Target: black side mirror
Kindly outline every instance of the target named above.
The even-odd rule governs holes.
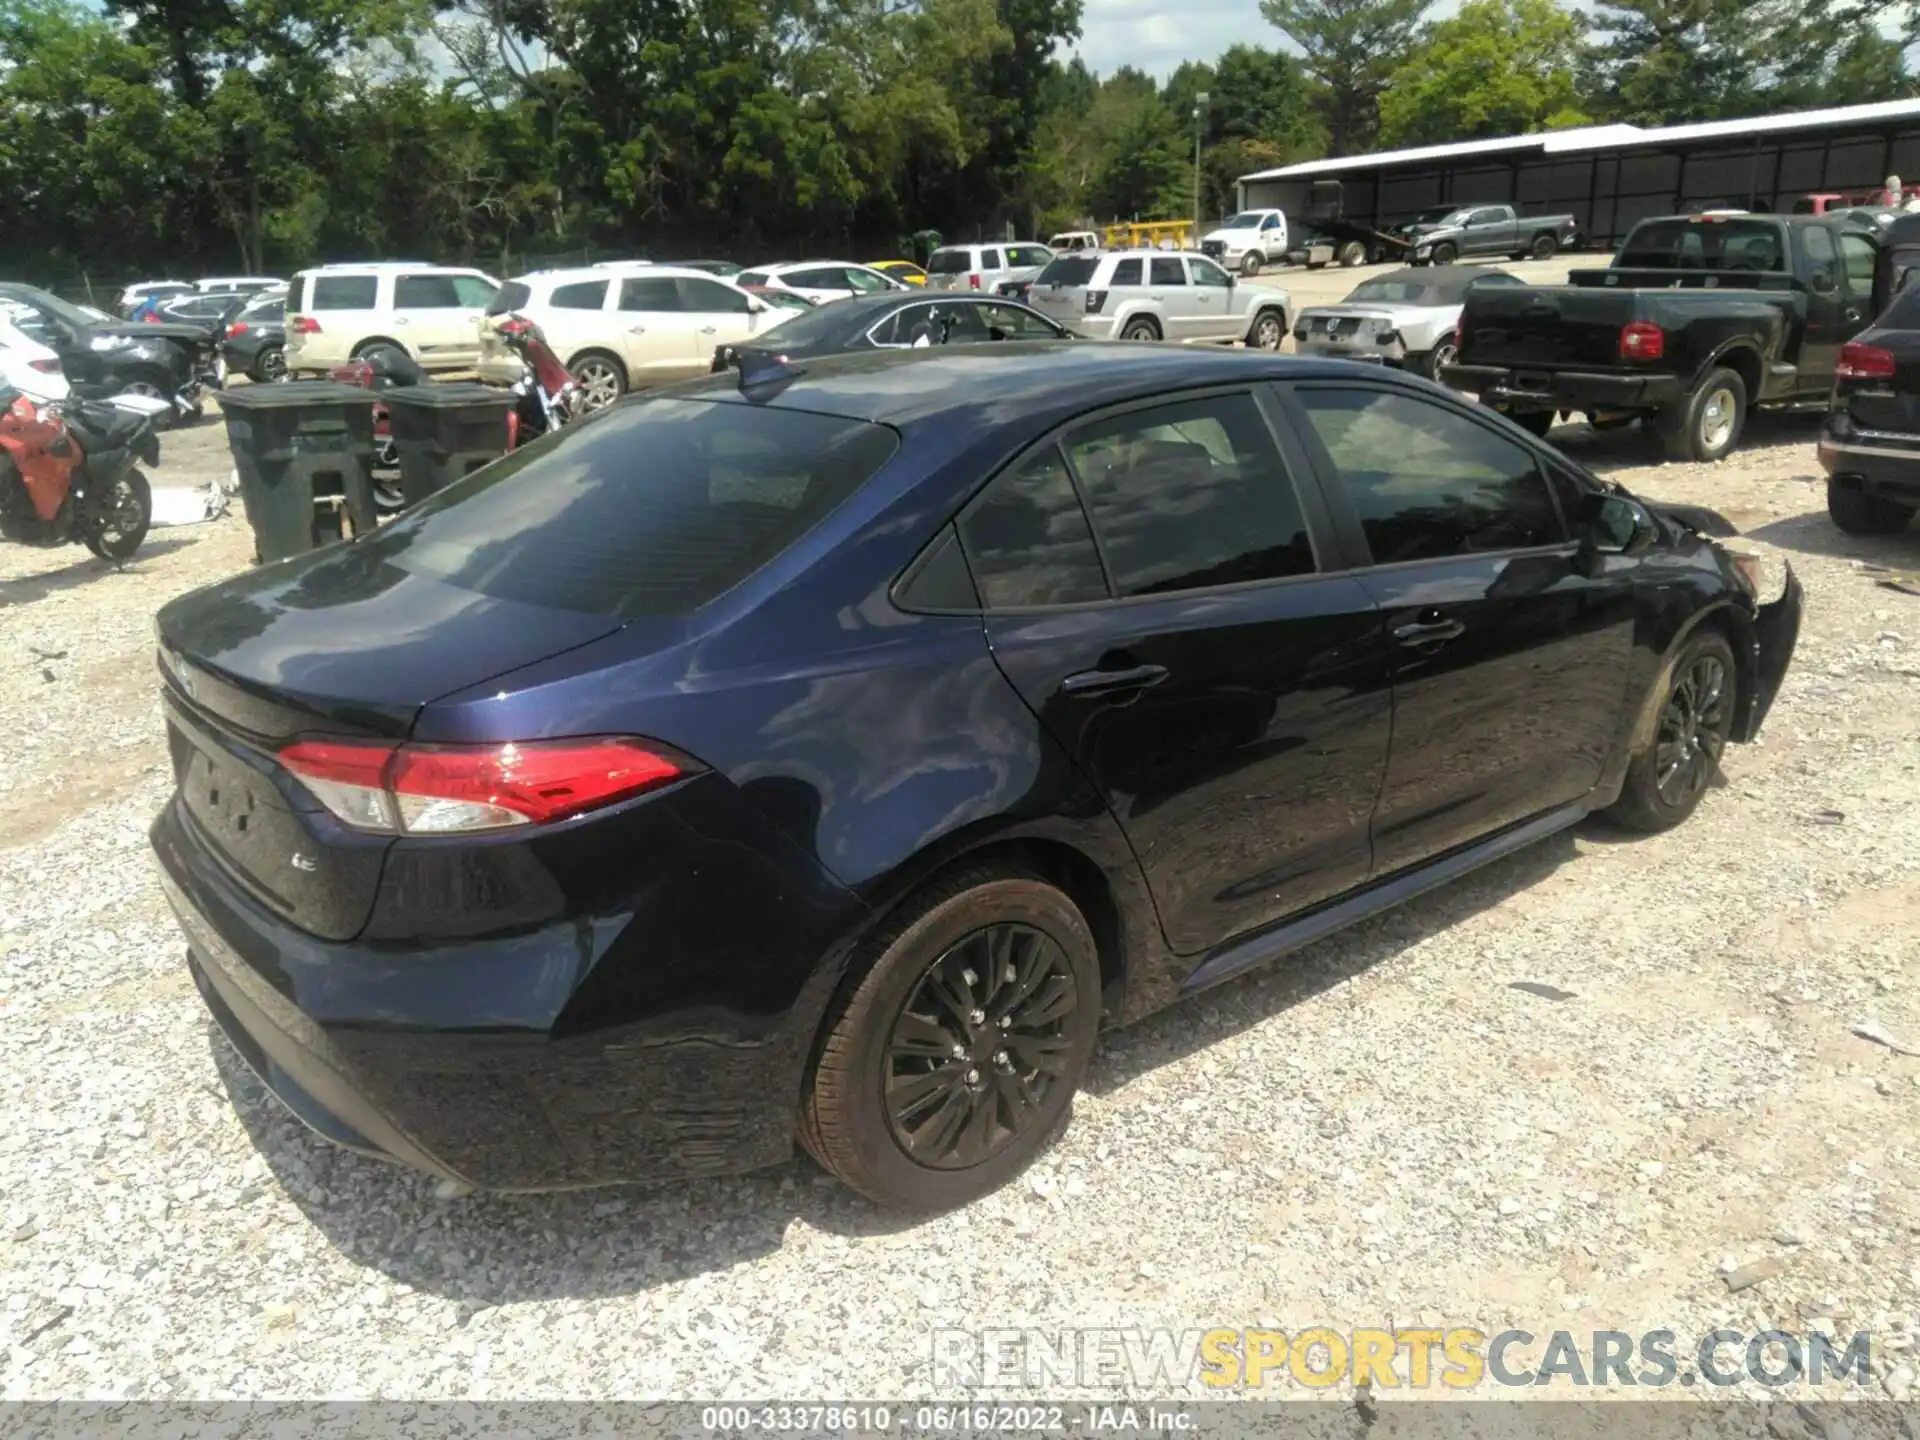
[[[1606,494],[1590,496],[1583,508],[1580,540],[1582,547],[1596,555],[1609,554],[1632,556],[1644,553],[1657,540],[1658,532],[1652,516],[1638,501],[1626,496]]]

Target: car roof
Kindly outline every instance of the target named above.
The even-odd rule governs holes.
[[[529,283],[537,280],[544,284],[557,283],[604,282],[620,278],[619,265],[571,267],[532,272],[514,278],[508,283]],[[634,275],[628,278],[700,278],[730,285],[731,277],[716,276],[711,272],[693,267],[647,263],[633,266]]]
[[[761,404],[863,420],[907,431],[955,416],[992,417],[996,423],[1012,420],[1042,431],[1100,406],[1154,396],[1192,387],[1315,377],[1359,378],[1416,389],[1432,388],[1376,367],[1250,351],[1063,341],[1009,342],[990,345],[862,352],[802,360],[790,367],[790,378],[774,377],[753,392],[743,391],[738,372],[675,389],[682,397]]]
[[[841,265],[864,269],[873,268],[863,262],[825,258],[819,259],[783,262],[768,265],[747,267],[756,273],[778,275],[797,270],[826,266]]]
[[[424,261],[386,260],[365,262],[334,262],[302,269],[296,275],[349,272],[377,273],[391,270],[436,271],[471,274],[481,273],[476,266],[450,265]]]

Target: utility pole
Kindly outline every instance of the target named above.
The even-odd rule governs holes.
[[[1191,239],[1192,247],[1197,249],[1202,231],[1201,196],[1201,176],[1203,125],[1206,108],[1210,101],[1210,93],[1203,91],[1196,93],[1193,111],[1194,129],[1193,209],[1193,231]]]

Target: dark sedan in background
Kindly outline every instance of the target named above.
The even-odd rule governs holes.
[[[171,402],[177,418],[197,417],[202,412],[204,388],[214,373],[213,341],[204,326],[184,323],[153,324],[113,319],[72,304],[36,286],[0,283],[0,303],[22,333],[56,351],[74,393],[90,399],[120,394],[139,395]]]
[[[220,1027],[283,1103],[324,1136],[462,1184],[513,1190],[667,1178],[778,1162],[796,1137],[830,1170],[882,1204],[959,1205],[1018,1175],[1062,1124],[1103,1022],[1128,1022],[1600,812],[1641,830],[1680,824],[1703,799],[1728,743],[1755,737],[1798,637],[1799,584],[1585,472],[1496,414],[1399,373],[1267,355],[1098,344],[1005,345],[777,363],[625,400],[484,468],[365,535],[174,600],[157,617],[175,790],[152,833],[195,983]]]
[[[228,320],[220,344],[220,358],[228,374],[243,373],[256,382],[277,381],[286,377],[285,344],[285,297],[271,297],[254,300]]]
[[[744,358],[777,356],[791,359],[841,353],[1022,340],[1074,340],[1073,334],[1025,304],[1005,298],[951,296],[931,297],[920,290],[877,294],[834,302],[782,323],[764,339],[753,345],[717,347],[711,369],[716,373],[742,363]]]

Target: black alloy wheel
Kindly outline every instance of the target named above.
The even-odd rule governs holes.
[[[1729,669],[1718,654],[1707,652],[1695,656],[1684,674],[1677,676],[1659,720],[1655,749],[1655,777],[1659,795],[1670,807],[1689,803],[1703,792],[1718,764],[1731,724]]]
[[[894,1137],[913,1161],[935,1169],[967,1169],[987,1161],[1045,1115],[1051,1089],[1068,1079],[1073,1043],[1067,1029],[1079,1001],[1075,978],[1063,948],[1043,931],[1021,923],[1002,923],[977,930],[941,955],[929,968],[895,1020],[888,1043],[885,1086],[889,1120]]]

